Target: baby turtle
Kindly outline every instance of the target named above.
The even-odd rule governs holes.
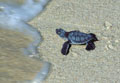
[[[66,39],[67,40],[63,45],[62,50],[61,48],[61,52],[63,55],[67,55],[69,52],[69,50],[72,44],[76,44],[87,45],[86,48],[87,51],[94,50],[95,49],[95,45],[94,42],[97,41],[98,41],[98,40],[95,34],[91,33],[87,34],[79,31],[78,30],[67,32],[64,30],[60,28],[61,29],[56,29],[56,33],[62,38]]]

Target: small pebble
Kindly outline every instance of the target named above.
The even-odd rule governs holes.
[[[105,26],[108,30],[111,26],[112,28],[112,24],[107,21],[105,21]]]
[[[72,52],[73,57],[78,57],[78,54],[74,52]]]
[[[109,49],[115,50],[114,46],[110,44],[111,45],[106,45],[105,48],[107,50],[111,50]]]
[[[115,40],[115,43],[119,43],[119,40]]]
[[[111,41],[108,41],[108,43],[111,43]]]
[[[106,44],[105,49],[108,50],[109,50],[108,46]]]
[[[109,45],[107,46],[111,49],[114,49],[113,45]]]

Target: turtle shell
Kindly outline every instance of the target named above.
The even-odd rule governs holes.
[[[89,42],[89,41],[93,39],[92,35],[88,34],[78,31],[72,31],[70,32],[69,32],[68,36],[68,40],[69,40],[71,44],[85,44]]]

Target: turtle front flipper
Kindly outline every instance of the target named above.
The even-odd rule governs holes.
[[[63,55],[67,55],[69,52],[69,48],[70,50],[71,44],[68,42],[70,41],[68,41],[64,43],[62,49],[61,48],[61,52]]]
[[[94,50],[95,49],[95,45],[94,42],[91,41],[87,43],[86,49],[87,51]]]

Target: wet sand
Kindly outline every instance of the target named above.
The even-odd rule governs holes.
[[[40,61],[40,60],[29,58],[23,54],[21,49],[27,47],[28,45],[32,40],[30,37],[26,36],[21,33],[14,31],[7,30],[0,28],[0,83],[15,83],[22,82],[26,80],[33,80],[37,74],[43,66],[43,62]]]

